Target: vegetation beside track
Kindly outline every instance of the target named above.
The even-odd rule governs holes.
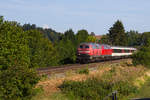
[[[40,94],[34,97],[33,100],[38,100],[38,98],[49,100],[87,100],[88,97],[88,100],[96,100],[96,99],[100,100],[106,96],[114,90],[116,90],[118,91],[118,95],[117,95],[120,99],[124,99],[131,98],[131,95],[138,93],[147,78],[148,74],[144,74],[147,73],[148,73],[149,69],[139,65],[135,67],[132,65],[131,60],[127,60],[129,61],[123,61],[118,64],[114,64],[99,66],[99,68],[98,69],[93,71],[89,71],[89,74],[79,74],[71,72],[70,71],[70,75],[64,78],[58,78],[54,77],[51,79],[47,79],[43,81],[39,82],[38,86],[42,86],[44,91]]]

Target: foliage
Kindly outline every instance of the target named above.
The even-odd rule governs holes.
[[[15,66],[8,68],[8,69],[1,72],[0,75],[0,99],[3,100],[26,100],[24,99],[29,100],[35,93],[35,88],[34,90],[35,85],[38,81],[39,79],[36,74],[33,70],[23,66]]]
[[[38,27],[34,24],[24,24],[22,27],[23,30],[26,31],[33,30],[37,30],[42,33],[43,33],[43,35],[47,38],[52,42],[53,42],[53,43],[57,41],[61,38],[61,34],[55,31],[50,28],[45,28],[45,29],[41,27]]]
[[[54,48],[52,43],[46,38],[44,38],[43,34],[36,30],[28,30],[30,31],[26,31],[26,33],[28,36],[28,42],[30,53],[30,59],[31,63],[30,67],[45,67],[55,65],[57,65],[58,62],[57,57],[58,56],[55,48]]]
[[[150,46],[145,46],[141,47],[141,48],[137,53],[133,54],[132,59],[133,57],[133,64],[135,65],[139,65],[140,64],[150,68],[150,60],[149,62],[150,56]]]
[[[64,34],[64,38],[67,40],[71,40],[69,41],[75,42],[76,40],[76,39],[75,35],[72,29],[67,30]]]
[[[109,40],[109,39],[108,35],[103,35],[102,37],[98,42],[98,43],[103,44],[111,44]]]
[[[92,36],[95,36],[95,33],[93,32],[92,31],[90,35]]]
[[[89,35],[87,31],[88,30],[79,30],[76,35],[78,43],[78,44],[82,42],[86,42],[87,39]]]
[[[150,44],[148,44],[149,42],[150,36],[150,32],[144,32],[141,36],[141,42],[140,40],[141,44],[141,45],[145,46]]]
[[[118,20],[112,25],[114,26],[109,29],[109,34],[107,34],[109,38],[109,40],[112,45],[125,46],[127,45],[127,40],[125,32],[124,27],[121,21],[119,20]]]
[[[83,74],[89,74],[89,69],[88,68],[84,68],[76,71],[78,72],[76,73]]]
[[[95,43],[97,40],[95,36],[93,36],[89,35],[87,39],[87,42],[91,42]]]
[[[69,40],[61,40],[60,42],[56,44],[56,49],[58,53],[59,57],[58,60],[59,58],[59,64],[66,64],[71,63],[75,63],[76,57],[76,48],[73,43]]]
[[[0,23],[0,49],[1,47],[0,52],[0,69],[4,70],[8,68],[8,67],[17,66],[28,66],[30,62],[29,55],[29,49],[27,43],[28,42],[26,38],[27,38],[27,36],[20,27],[17,26],[19,25],[13,22],[4,21],[3,19],[0,19],[1,20]]]
[[[143,84],[138,93],[137,93],[130,97],[133,98],[141,98],[150,97],[150,92],[149,94],[150,88],[150,78],[148,78],[144,84]]]
[[[128,46],[139,46],[141,43],[141,36],[137,31],[131,30],[125,34],[127,34],[127,39],[128,37],[127,41],[128,43],[127,42]]]
[[[118,81],[114,83],[108,80],[99,80],[96,78],[92,78],[94,79],[89,79],[85,81],[80,81],[82,82],[78,81],[79,82],[73,81],[64,81],[62,85],[61,84],[60,88],[63,92],[64,93],[67,95],[68,94],[73,94],[76,98],[80,98],[80,100],[100,100],[105,99],[103,98],[107,96],[107,95],[115,90],[117,90],[119,94],[119,97],[117,98],[121,98],[123,96],[127,96],[131,93],[135,93],[137,90],[137,88],[130,83],[123,81]]]
[[[26,33],[24,32],[20,26],[20,25],[15,22],[4,21],[4,20],[1,16],[0,21],[0,99],[5,100],[18,100],[27,99],[29,100],[32,95],[33,95],[34,91],[34,89],[33,89],[35,85],[38,81],[38,79],[35,72],[31,69],[29,69],[30,63],[29,50],[27,37],[28,37]]]

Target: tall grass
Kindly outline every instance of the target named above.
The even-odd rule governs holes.
[[[103,100],[103,98],[107,96],[110,93],[116,90],[118,91],[118,97],[121,98],[124,96],[127,96],[132,93],[136,93],[138,91],[136,87],[130,83],[125,81],[118,81],[114,82],[109,80],[100,80],[96,78],[91,78],[93,79],[89,79],[85,81],[79,81],[81,82],[73,81],[64,81],[62,85],[59,87],[62,91],[65,94],[69,96],[70,96],[70,94],[74,95],[76,98],[80,98],[80,100]]]

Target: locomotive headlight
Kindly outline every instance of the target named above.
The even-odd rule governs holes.
[[[92,55],[91,57],[90,55],[90,59],[93,59]]]

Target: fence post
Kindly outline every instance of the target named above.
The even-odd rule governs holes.
[[[108,97],[107,95],[103,100],[107,100],[108,98],[112,98],[112,100],[117,100],[117,91],[115,91],[113,92],[109,94],[108,93]]]
[[[117,100],[117,94],[116,96],[117,92],[115,90],[112,94],[112,100]]]

